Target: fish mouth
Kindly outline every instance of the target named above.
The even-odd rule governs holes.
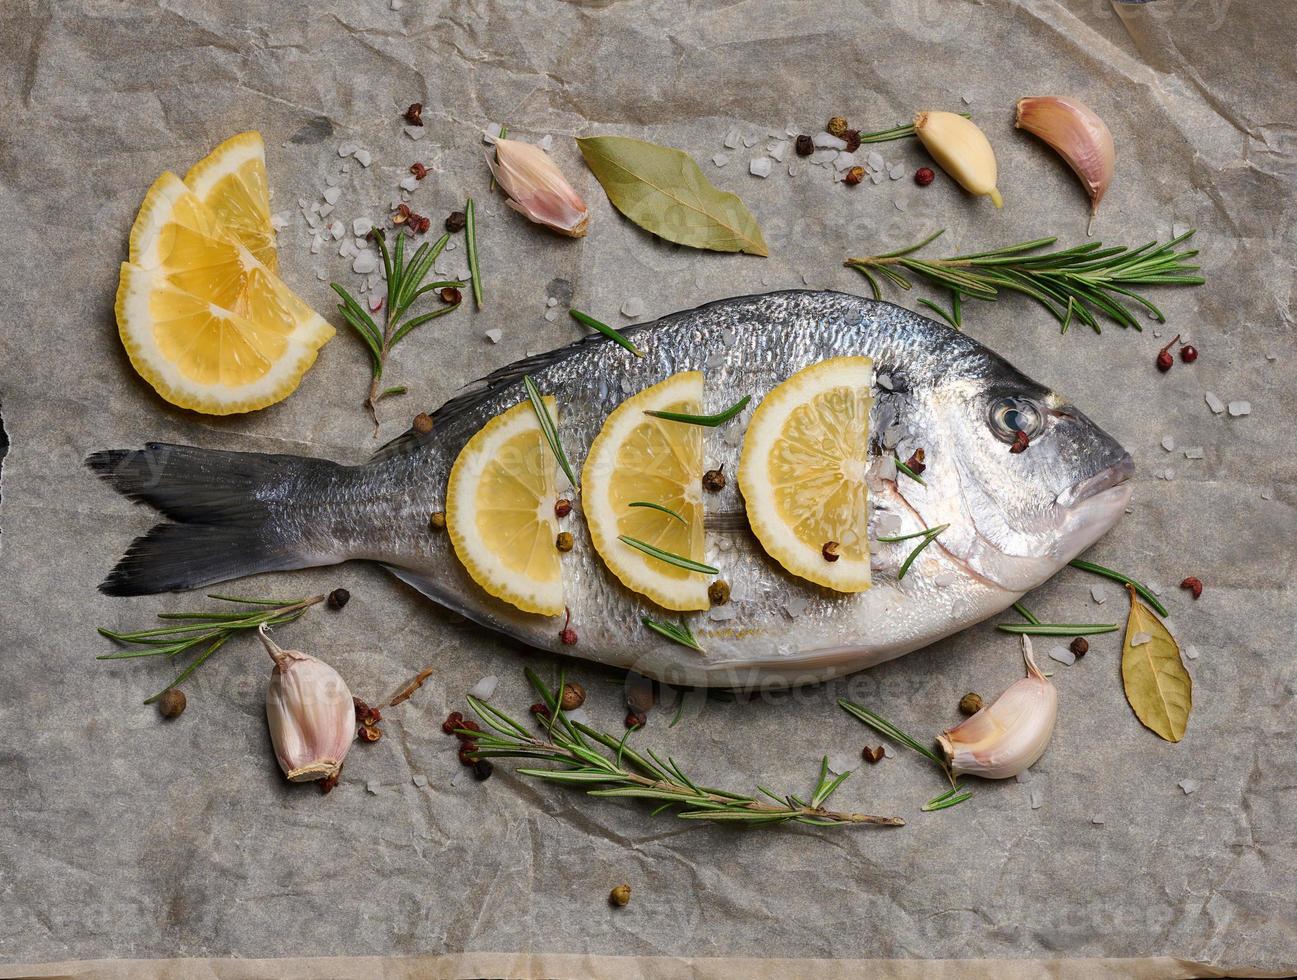
[[[1118,462],[1075,484],[1061,492],[1056,498],[1056,505],[1065,508],[1071,508],[1106,491],[1122,487],[1133,477],[1135,470],[1133,457],[1127,452]]]

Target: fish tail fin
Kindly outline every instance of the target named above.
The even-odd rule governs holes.
[[[290,456],[210,450],[151,442],[142,450],[108,450],[88,456],[85,464],[123,495],[154,507],[173,522],[160,524],[135,540],[99,588],[113,597],[186,590],[253,574],[332,564],[348,556],[330,553],[319,543],[312,544],[302,520],[282,519],[297,516],[292,502],[299,487],[309,486],[318,491],[321,480],[332,481],[344,468],[329,461]]]

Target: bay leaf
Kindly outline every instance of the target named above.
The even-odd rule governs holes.
[[[1121,667],[1126,697],[1141,723],[1167,741],[1178,742],[1184,737],[1192,704],[1192,681],[1183,664],[1177,643],[1155,613],[1141,601],[1133,588],[1128,585],[1131,604],[1126,627]],[[1132,641],[1146,635],[1150,638],[1136,645]]]
[[[724,252],[742,252],[765,257],[769,252],[756,219],[736,195],[719,190],[708,180],[694,160],[683,151],[627,137],[603,136],[577,139],[586,162],[616,208],[638,226],[666,240],[691,247]]]

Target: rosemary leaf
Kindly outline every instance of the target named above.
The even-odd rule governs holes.
[[[700,653],[706,653],[687,626],[683,624],[679,625],[657,621],[648,616],[642,616],[642,623],[651,630],[675,642],[690,648]]]
[[[1040,625],[1040,621],[1019,601],[1014,603],[1012,608],[1031,624],[1036,625]]]
[[[627,507],[652,509],[668,515],[688,527],[689,522],[681,515],[672,509],[656,503],[644,501],[634,501],[627,504]]]
[[[972,791],[965,789],[961,791],[957,789],[952,789],[929,801],[920,808],[922,812],[934,812],[951,807],[963,802],[972,797]]]
[[[638,539],[623,534],[618,536],[620,541],[650,556],[669,564],[693,572],[710,575],[718,575],[720,569],[661,549]]]
[[[623,336],[619,331],[587,314],[575,309],[569,309],[569,314],[580,323],[603,334],[633,354],[637,357],[644,357],[643,352],[632,342]]]
[[[1120,627],[1116,624],[1053,624],[1027,622],[1029,623],[997,623],[997,630],[1017,635],[1076,636],[1102,634],[1116,631]]]
[[[465,213],[465,242],[473,296],[476,307],[480,309],[483,305],[481,277],[478,259],[478,253],[476,235],[475,204],[471,197],[466,200]]]
[[[925,549],[943,532],[950,527],[949,523],[930,528],[924,535],[923,539],[910,553],[903,563],[898,573],[898,581],[902,579],[921,552]]]
[[[898,471],[921,485],[927,486],[925,481],[906,464],[898,458],[893,458]]]
[[[529,399],[536,413],[541,430],[555,458],[567,477],[574,492],[579,492],[579,485],[572,467],[561,445],[557,428],[534,380],[528,375],[524,375],[524,385]]]
[[[645,410],[644,414],[660,419],[707,427],[716,427],[730,420],[742,412],[751,399],[751,395],[746,395],[737,402],[721,412],[711,415],[697,415],[656,410]]]
[[[1123,574],[1095,563],[1079,559],[1075,559],[1068,563],[1071,567],[1090,572],[1134,588],[1141,597],[1163,617],[1169,616],[1167,609],[1147,587]]]

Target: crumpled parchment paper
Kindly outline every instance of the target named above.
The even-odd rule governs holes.
[[[30,2],[0,9],[0,234],[9,255],[0,303],[0,402],[11,445],[0,490],[1,962],[211,957],[211,976],[240,972],[222,958],[350,956],[402,976],[392,957],[423,956],[433,974],[708,975],[810,972],[830,976],[890,960],[899,976],[931,959],[1044,961],[1091,976],[1148,970],[1160,975],[1297,970],[1293,615],[1294,465],[1294,23],[1284,5],[1172,0],[1113,8],[1105,2],[724,3],[503,1],[475,2]],[[1087,206],[1074,177],[1046,147],[1012,129],[1016,97],[1050,93],[1079,95],[1108,121],[1118,144],[1117,177],[1096,221],[1096,238],[1135,245],[1193,226],[1209,286],[1158,292],[1168,325],[1065,335],[1021,298],[966,306],[966,328],[1033,376],[1066,392],[1135,453],[1140,469],[1132,512],[1092,555],[1159,585],[1181,643],[1194,646],[1195,709],[1184,742],[1170,746],[1139,726],[1121,695],[1118,634],[1097,638],[1084,661],[1053,670],[1062,706],[1053,745],[1023,783],[977,784],[973,801],[935,815],[917,809],[940,788],[935,772],[905,751],[853,774],[836,798],[841,807],[906,816],[905,829],[729,831],[516,778],[508,761],[483,785],[467,777],[439,723],[482,675],[500,675],[495,704],[525,711],[524,658],[508,644],[438,610],[376,568],[355,565],[240,582],[239,593],[298,596],[345,585],[354,598],[340,615],[316,608],[280,638],[329,659],[367,701],[380,702],[427,664],[437,672],[404,706],[386,712],[382,742],[355,747],[334,793],[284,785],[267,744],[261,703],[269,662],[250,642],[231,643],[187,684],[189,710],[169,725],[139,702],[173,676],[174,664],[95,662],[109,648],[93,627],[140,628],[159,610],[205,606],[201,595],[110,600],[94,587],[152,515],[115,495],[80,465],[87,452],[160,440],[360,461],[376,446],[360,404],[369,373],[362,346],[341,331],[291,399],[259,414],[217,420],[170,409],[133,375],[115,333],[112,299],[131,221],[148,185],[164,168],[181,172],[227,135],[252,127],[265,134],[285,278],[322,312],[335,306],[326,280],[359,281],[332,243],[313,256],[301,211],[337,180],[337,218],[383,220],[411,161],[432,169],[410,202],[436,224],[471,193],[478,199],[486,309],[440,319],[398,349],[388,374],[412,393],[384,404],[384,438],[491,368],[577,338],[567,302],[617,324],[626,299],[641,298],[648,318],[725,296],[803,285],[866,291],[843,257],[889,250],[948,227],[934,256],[1057,234],[1065,245],[1084,240]],[[1016,643],[984,624],[923,651],[833,684],[736,704],[690,696],[675,728],[671,704],[654,709],[644,738],[715,784],[806,792],[821,754],[851,765],[876,737],[833,705],[849,695],[917,734],[948,727],[963,692],[997,693],[1021,673]],[[688,149],[719,186],[738,192],[762,221],[772,257],[720,256],[667,246],[620,219],[583,166],[570,136],[628,134]],[[1005,210],[962,196],[945,176],[921,190],[908,177],[927,158],[914,141],[877,147],[906,177],[847,189],[818,166],[756,180],[747,166],[785,126],[812,133],[835,113],[878,130],[931,106],[972,112],[998,150]],[[481,130],[494,121],[529,139],[554,134],[554,154],[594,209],[589,238],[565,241],[527,224],[488,191]],[[1088,595],[1097,580],[1068,570],[1028,599],[1048,619],[1124,621],[1125,600],[1114,585],[1100,607]],[[620,727],[624,677],[573,660],[597,724]],[[1199,363],[1156,374],[1153,354],[1178,331],[1201,349]],[[1246,418],[1211,413],[1205,391],[1253,404]],[[425,103],[423,138],[404,134],[399,113],[413,100]],[[344,975],[349,967],[282,962],[259,970]],[[605,897],[622,880],[634,885],[632,905],[615,911]],[[373,153],[368,169],[337,154],[349,141]],[[1190,573],[1207,583],[1198,603],[1174,586]],[[197,975],[199,963],[130,967]],[[462,271],[462,248],[438,266]]]

